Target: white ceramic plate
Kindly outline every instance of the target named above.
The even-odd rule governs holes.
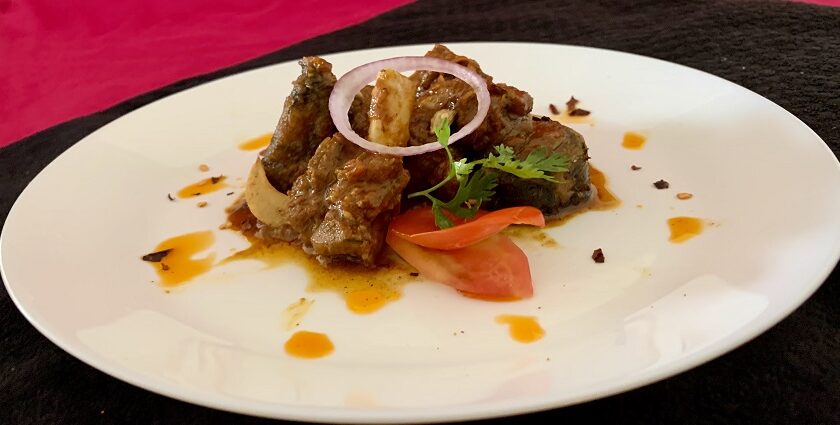
[[[835,266],[840,251],[840,166],[823,141],[797,118],[757,94],[709,74],[654,59],[598,49],[540,44],[473,43],[450,45],[457,52],[476,58],[497,81],[508,82],[533,94],[538,114],[574,95],[592,112],[592,124],[571,124],[586,137],[593,163],[606,172],[623,206],[613,211],[590,212],[548,232],[562,245],[552,249],[524,245],[532,265],[536,297],[508,304],[466,299],[440,284],[408,284],[402,298],[370,316],[352,314],[333,293],[307,294],[305,273],[293,265],[267,270],[258,262],[241,262],[218,268],[169,294],[151,282],[157,275],[137,258],[165,238],[193,230],[214,229],[218,239],[212,250],[222,256],[247,244],[238,234],[217,230],[230,199],[222,191],[205,197],[210,206],[199,210],[192,201],[169,203],[164,195],[203,177],[196,168],[201,162],[230,177],[244,177],[256,153],[237,150],[239,141],[272,131],[299,66],[289,62],[229,77],[162,99],[106,125],[65,152],[34,179],[11,210],[2,233],[2,272],[9,293],[34,326],[64,350],[110,375],[152,391],[205,406],[261,416],[314,421],[375,422],[441,421],[499,416],[557,407],[621,392],[679,373],[731,350],[777,323],[811,295]],[[285,307],[303,295],[316,300],[301,327],[329,334],[337,349],[331,356],[304,361],[284,354],[283,343],[289,336],[279,321]],[[548,334],[534,344],[515,343],[493,319],[499,313],[536,315]],[[422,54],[431,46],[410,46],[327,55],[338,75],[359,64],[386,57]],[[715,222],[703,234],[680,245],[668,242],[667,218],[684,214]],[[647,145],[639,152],[621,148],[622,133],[631,129],[648,135]],[[600,246],[608,261],[596,265],[589,257]],[[660,178],[671,182],[670,190],[655,190],[650,184]],[[693,192],[691,200],[676,200],[676,192]]]

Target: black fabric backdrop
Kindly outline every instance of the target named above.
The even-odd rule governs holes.
[[[710,72],[748,88],[786,108],[815,130],[838,155],[840,144],[840,9],[792,3],[743,1],[670,2],[666,1],[622,2],[600,1],[463,1],[443,0],[414,3],[362,24],[292,46],[238,66],[183,81],[127,101],[102,112],[61,124],[0,150],[0,220],[4,220],[18,194],[39,171],[64,150],[94,130],[132,110],[170,94],[226,75],[307,55],[381,46],[446,41],[536,41],[601,47],[652,56]],[[623,394],[575,406],[522,416],[516,421],[562,421],[630,423],[840,423],[840,274],[836,269],[819,291],[791,316],[756,339],[726,355],[681,375]],[[0,424],[104,423],[255,424],[270,421],[217,411],[180,402],[142,390],[103,374],[58,349],[27,323],[3,290],[0,294]]]

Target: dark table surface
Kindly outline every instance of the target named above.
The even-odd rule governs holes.
[[[127,101],[105,111],[55,126],[0,150],[0,222],[4,222],[11,205],[28,182],[56,156],[92,131],[132,110],[167,95],[230,74],[307,55],[382,46],[447,41],[533,41],[593,46],[647,55],[707,71],[755,91],[787,109],[816,131],[837,155],[840,150],[840,9],[793,3],[754,1],[669,2],[556,1],[448,1],[420,1],[354,27],[329,34],[213,74],[190,79]],[[698,368],[640,389],[583,404],[517,417],[524,422],[559,421],[634,423],[790,423],[840,424],[840,272],[836,269],[817,293],[785,320],[751,342]],[[104,423],[253,424],[271,421],[194,406],[142,390],[108,376],[70,356],[44,338],[19,314],[4,289],[0,294],[0,424]]]

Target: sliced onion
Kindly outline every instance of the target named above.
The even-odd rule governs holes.
[[[416,70],[434,71],[453,75],[470,85],[476,93],[478,102],[477,112],[472,120],[449,138],[449,145],[471,133],[483,122],[490,105],[490,95],[485,80],[477,73],[466,67],[441,59],[419,56],[398,57],[372,62],[355,68],[342,76],[336,83],[330,96],[329,103],[330,114],[337,129],[348,140],[365,149],[373,152],[401,156],[411,156],[434,151],[443,148],[439,143],[435,142],[418,146],[402,147],[387,146],[371,142],[358,135],[352,128],[349,121],[348,112],[357,93],[375,79],[380,70],[388,68],[400,72]]]

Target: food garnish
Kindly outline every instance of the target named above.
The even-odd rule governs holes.
[[[603,263],[605,262],[605,258],[602,248],[597,248],[599,249],[594,250],[592,255],[592,259],[593,259],[595,263]]]
[[[141,257],[143,261],[152,262],[159,262],[169,254],[172,249],[163,250],[147,254]]]
[[[398,72],[413,70],[423,70],[439,72],[454,75],[469,85],[475,92],[477,100],[477,110],[473,119],[448,139],[448,143],[453,143],[473,132],[483,121],[489,109],[491,100],[486,81],[482,76],[467,67],[446,60],[429,57],[398,57],[369,63],[358,67],[345,74],[336,82],[329,99],[329,111],[336,128],[347,140],[371,152],[401,156],[411,156],[438,150],[442,147],[436,143],[428,143],[423,145],[406,147],[390,146],[372,142],[358,135],[353,129],[349,121],[348,113],[357,94],[383,69],[391,69]]]
[[[685,192],[679,192],[680,193],[677,193],[676,197],[681,200],[685,200],[689,199],[693,197],[693,194]]]
[[[566,111],[569,116],[588,116],[591,112],[587,110],[577,108],[577,105],[580,101],[573,96],[566,102]]]
[[[636,171],[642,169],[642,167],[635,165],[631,165],[631,170]]]
[[[423,196],[430,201],[436,224],[439,228],[444,229],[454,226],[453,221],[443,212],[445,211],[463,219],[468,219],[475,216],[483,202],[488,200],[495,194],[493,189],[497,186],[498,174],[487,170],[496,170],[511,174],[521,179],[540,179],[555,182],[556,180],[550,173],[567,171],[567,160],[564,156],[554,153],[549,156],[543,148],[532,151],[524,160],[516,159],[513,149],[504,145],[495,145],[496,154],[490,153],[487,158],[467,162],[467,159],[454,160],[449,146],[450,130],[448,119],[444,118],[435,125],[434,132],[440,145],[446,152],[450,167],[448,175],[440,182],[429,189],[409,194],[408,199]],[[457,179],[459,185],[456,194],[448,201],[443,201],[431,194],[453,179]]]
[[[530,297],[533,293],[530,271],[527,256],[510,238],[497,234],[467,247],[450,250],[437,250],[423,247],[410,242],[396,235],[393,231],[389,231],[385,240],[396,253],[428,279],[448,285],[460,291],[475,295],[523,298]]]
[[[395,218],[391,223],[390,230],[396,236],[423,247],[441,250],[449,250],[462,248],[476,243],[500,232],[512,224],[525,224],[540,227],[545,227],[545,220],[541,212],[533,207],[524,206],[508,208],[489,212],[479,211],[475,219],[466,221],[456,217],[452,219],[458,225],[437,231],[434,215],[430,207],[414,208]]]
[[[655,187],[660,190],[669,188],[670,186],[670,184],[666,181],[661,179],[653,183],[654,187]]]

